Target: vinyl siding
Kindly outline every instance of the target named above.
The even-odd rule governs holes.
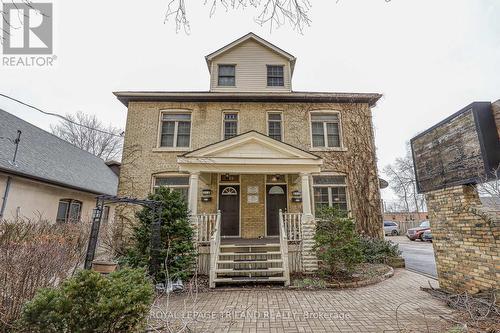
[[[230,92],[234,91],[245,92],[291,92],[290,65],[289,60],[257,42],[253,40],[248,40],[213,59],[211,67],[211,91],[218,92]],[[227,64],[236,65],[236,75],[235,80],[237,84],[233,87],[218,87],[218,64]],[[266,65],[284,65],[284,87],[267,87],[267,69]]]

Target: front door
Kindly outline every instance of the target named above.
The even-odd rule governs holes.
[[[267,224],[267,228],[266,232],[267,236],[279,236],[279,210],[285,211],[287,207],[286,185],[267,185],[266,188]]]
[[[240,189],[239,185],[221,185],[219,188],[219,208],[221,212],[221,236],[239,236],[239,217],[240,195]]]

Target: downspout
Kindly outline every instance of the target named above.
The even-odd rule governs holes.
[[[3,198],[2,199],[2,205],[0,209],[0,219],[3,218],[5,210],[10,189],[12,178],[13,177],[9,176],[8,175],[6,185]],[[13,166],[16,166],[15,162],[16,160],[19,144],[21,135],[21,131],[19,130],[18,130],[16,140],[12,141],[15,145],[15,149],[13,157],[12,162],[11,162]]]
[[[5,209],[6,207],[8,196],[10,190],[11,178],[12,177],[8,176],[4,193],[2,200],[2,205],[0,209],[0,219],[3,218]]]

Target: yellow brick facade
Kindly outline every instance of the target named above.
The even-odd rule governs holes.
[[[129,102],[122,167],[119,188],[119,195],[143,198],[151,192],[154,177],[161,174],[178,172],[177,157],[181,154],[220,141],[222,137],[223,113],[227,111],[234,111],[238,113],[238,133],[242,133],[253,130],[267,134],[267,112],[282,111],[283,137],[284,142],[324,158],[323,171],[344,173],[347,177],[348,185],[348,196],[354,217],[364,221],[360,226],[371,224],[381,229],[380,197],[371,119],[371,110],[368,104],[344,103],[264,103],[248,102],[242,103],[222,102]],[[265,176],[261,175],[246,175],[241,177],[241,237],[257,237],[265,234]],[[174,151],[158,147],[161,112],[175,110],[191,112],[192,125],[191,146],[187,149]],[[339,111],[343,148],[321,150],[311,149],[310,117],[311,111]],[[217,195],[218,174],[202,174],[200,176],[198,199],[198,212],[212,213],[217,210]],[[356,167],[366,170],[366,179],[356,179],[356,183],[362,182],[369,193],[369,206],[366,205],[366,199],[359,199],[349,186],[354,180],[351,170]],[[300,190],[300,179],[297,183],[298,174],[288,176],[288,208],[290,212],[300,212],[302,204],[291,202],[293,190]],[[248,185],[258,185],[260,200],[258,204],[247,204],[246,199],[246,190]],[[202,202],[200,198],[202,189],[210,189],[212,193],[212,202]],[[359,153],[366,145],[370,146],[369,159],[365,161],[359,157]],[[368,207],[372,210],[361,214],[360,207]],[[354,133],[356,128],[368,129],[360,133]],[[360,134],[366,140],[359,140]]]

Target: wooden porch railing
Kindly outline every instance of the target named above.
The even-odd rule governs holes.
[[[219,209],[216,214],[215,224],[211,230],[210,237],[210,262],[209,285],[210,288],[215,288],[215,283],[217,264],[220,249],[221,235],[221,213]]]
[[[280,208],[279,213],[279,226],[280,236],[279,234],[280,242],[280,247],[282,259],[282,263],[284,271],[283,274],[286,280],[285,282],[285,286],[289,286],[290,284],[289,262],[288,253],[288,239],[287,234],[285,228],[284,215]]]
[[[301,241],[302,239],[302,229],[301,225],[302,213],[282,213],[283,217],[285,229],[288,241]]]
[[[210,243],[212,233],[215,227],[217,218],[219,213],[212,213],[210,214],[198,214],[194,216],[198,225],[198,243]]]

